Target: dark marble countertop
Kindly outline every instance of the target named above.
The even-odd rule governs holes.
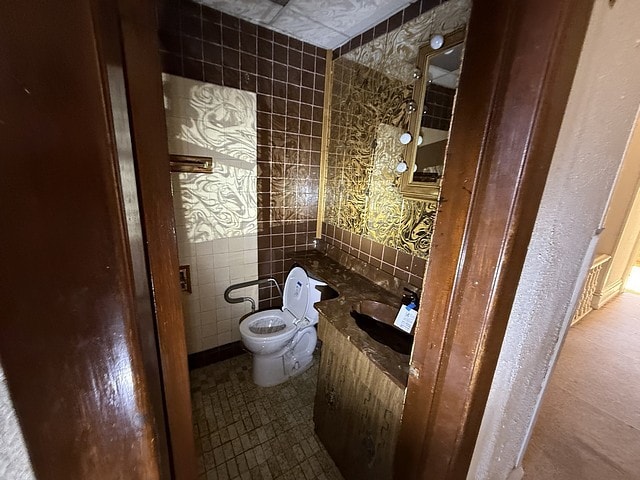
[[[321,252],[313,250],[294,254],[294,261],[304,267],[310,275],[325,282],[338,293],[338,297],[321,301],[315,304],[316,309],[340,332],[348,338],[351,343],[363,353],[389,377],[395,384],[404,389],[408,382],[409,362],[410,356],[399,353],[384,345],[374,340],[364,331],[357,326],[355,320],[350,314],[352,306],[363,300],[373,300],[393,305],[400,305],[401,299],[401,293],[393,294],[337,262]]]

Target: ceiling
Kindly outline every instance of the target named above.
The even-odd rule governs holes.
[[[320,47],[331,49],[335,49],[354,37],[374,26],[414,2],[414,0],[218,0],[197,0],[203,4],[223,12]]]

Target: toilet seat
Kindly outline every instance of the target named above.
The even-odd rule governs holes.
[[[309,292],[309,278],[305,270],[300,267],[293,267],[289,273],[285,282],[283,294],[283,306],[282,311],[290,313],[295,319],[296,324],[304,318],[308,308]]]
[[[295,321],[296,319],[290,312],[277,309],[271,309],[265,311],[254,313],[241,322],[239,326],[241,335],[254,339],[259,342],[280,343],[285,342],[292,338],[298,329]]]

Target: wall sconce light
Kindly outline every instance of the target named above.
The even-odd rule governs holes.
[[[412,99],[407,104],[406,108],[408,113],[410,114],[415,112],[416,110],[417,112],[418,107],[417,103]]]
[[[431,37],[430,42],[430,46],[435,50],[441,48],[444,43],[444,38],[441,34],[436,34]]]
[[[422,72],[420,68],[416,66],[412,72],[412,76],[414,80],[417,80],[421,78],[422,76]]]

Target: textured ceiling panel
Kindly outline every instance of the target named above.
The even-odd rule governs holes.
[[[298,12],[296,8],[292,6],[283,9],[274,21],[268,27],[322,48],[332,49],[348,41],[350,37],[313,20]]]
[[[202,0],[200,3],[233,16],[241,18],[253,23],[268,25],[274,18],[284,7],[268,0]]]
[[[226,13],[263,26],[306,42],[329,49],[335,49],[357,35],[376,25],[409,5],[416,0],[268,0],[198,0],[203,4]]]
[[[329,0],[319,0],[315,1],[303,0],[290,0],[289,6],[299,14],[331,28],[350,38],[372,27],[409,4],[407,0],[345,0],[341,1]]]
[[[434,33],[446,34],[466,25],[468,20],[471,6],[471,0],[450,0],[430,10],[427,14],[413,19],[405,23],[393,33],[384,34],[365,44],[345,54],[346,58],[374,69],[381,71],[390,77],[397,79],[408,85],[414,82],[413,75],[420,46],[428,42]]]

